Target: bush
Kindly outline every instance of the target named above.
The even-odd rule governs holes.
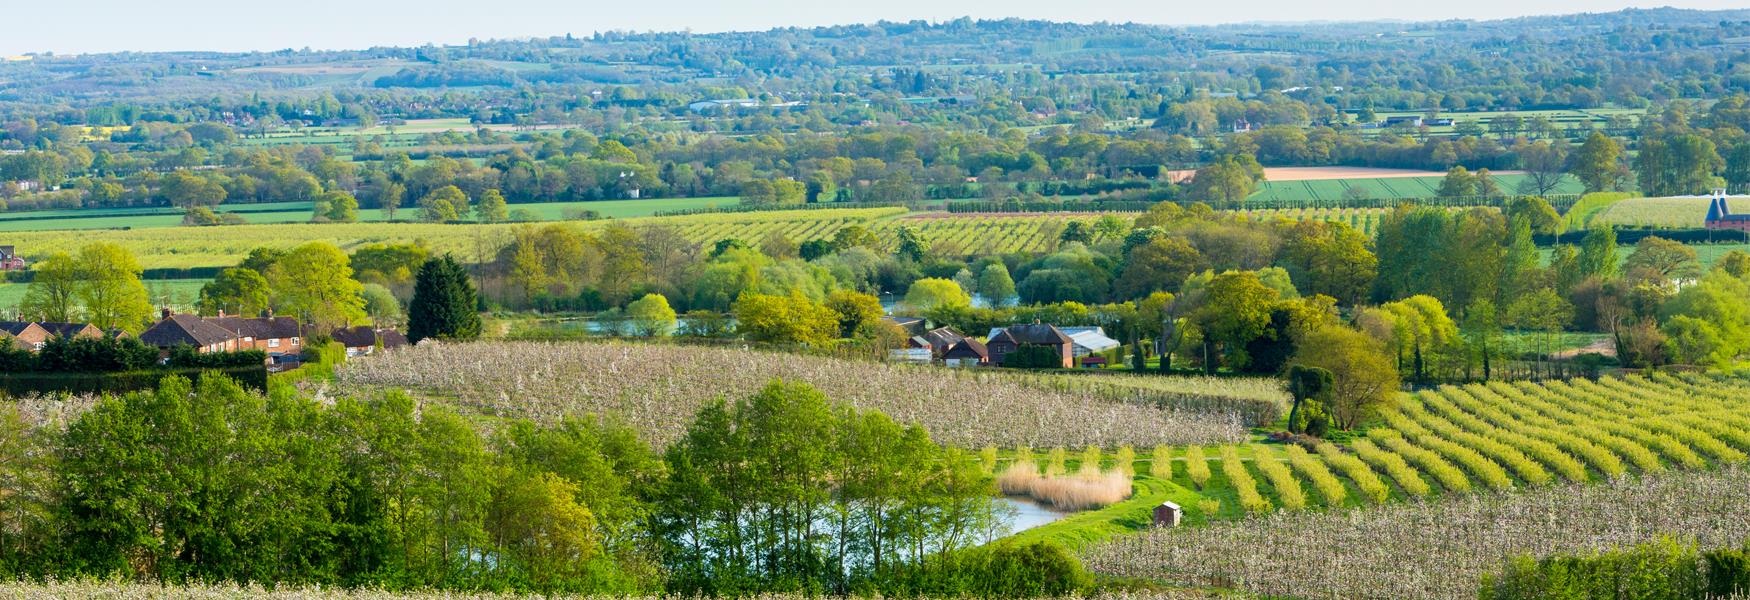
[[[196,381],[210,375],[230,377],[245,387],[264,391],[268,385],[265,365],[257,363],[251,366],[216,369],[160,369],[113,372],[24,372],[0,373],[0,393],[15,396],[62,393],[79,394],[112,394],[155,389],[161,380],[173,376],[181,376]]]
[[[1750,544],[1743,549],[1730,549],[1711,551],[1704,555],[1707,575],[1709,596],[1721,598],[1750,593]]]
[[[1508,600],[1558,598],[1633,598],[1643,600],[1702,600],[1709,597],[1710,577],[1694,547],[1667,540],[1623,550],[1613,550],[1585,556],[1555,556],[1538,559],[1523,557],[1512,560],[1500,576],[1485,576],[1479,596],[1483,600]]]
[[[1010,368],[1031,369],[1046,369],[1063,368],[1062,357],[1056,349],[1050,346],[1040,345],[1021,345],[1014,351],[1006,355],[1003,360],[1002,366]]]
[[[1011,598],[1063,597],[1075,595],[1092,587],[1092,579],[1078,559],[1059,545],[1048,542],[1030,543],[998,542],[990,545],[936,555],[917,566],[900,570],[883,579],[879,592],[888,596]]]

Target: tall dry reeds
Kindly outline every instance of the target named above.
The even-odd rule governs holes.
[[[996,480],[1003,494],[1028,497],[1060,510],[1071,511],[1087,510],[1111,505],[1128,498],[1132,492],[1132,477],[1121,469],[1103,473],[1097,466],[1084,465],[1076,475],[1042,475],[1035,463],[1018,461],[1005,470]]]

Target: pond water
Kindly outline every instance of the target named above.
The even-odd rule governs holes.
[[[1029,498],[1008,496],[1003,496],[997,502],[1009,507],[1009,513],[1004,520],[1006,527],[1005,536],[1046,525],[1068,516],[1072,513],[1058,511]]]

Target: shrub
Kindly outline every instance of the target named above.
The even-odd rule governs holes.
[[[1485,576],[1479,595],[1480,600],[1508,600],[1558,598],[1633,598],[1641,600],[1701,600],[1707,597],[1708,580],[1695,548],[1667,540],[1623,550],[1607,551],[1585,556],[1554,556],[1538,559],[1524,556],[1510,560],[1502,575]]]
[[[1052,369],[1063,368],[1062,357],[1054,347],[1041,345],[1022,345],[1004,357],[1002,366],[1011,368],[1026,369]]]
[[[1707,575],[1707,591],[1710,597],[1724,598],[1737,594],[1750,594],[1750,544],[1742,549],[1724,549],[1707,552],[1704,556]]]
[[[932,556],[920,565],[903,569],[887,578],[880,592],[888,596],[967,597],[987,598],[1031,598],[1076,596],[1093,586],[1092,578],[1077,558],[1059,545],[1048,542],[1025,544],[1013,542],[998,542],[990,545]]]

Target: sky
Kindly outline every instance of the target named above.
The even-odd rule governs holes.
[[[120,51],[330,49],[465,43],[469,38],[521,38],[615,30],[711,32],[890,21],[1012,17],[1082,22],[1102,21],[1181,25],[1251,22],[1477,19],[1617,10],[1628,7],[1670,6],[1705,9],[1745,8],[1745,0],[1469,0],[1462,2],[1423,2],[1399,0],[1249,0],[1243,3],[1182,0],[881,0],[873,2],[834,0],[665,0],[650,3],[623,0],[304,0],[297,2],[267,2],[259,0],[0,0],[0,56],[31,52],[80,53]]]

